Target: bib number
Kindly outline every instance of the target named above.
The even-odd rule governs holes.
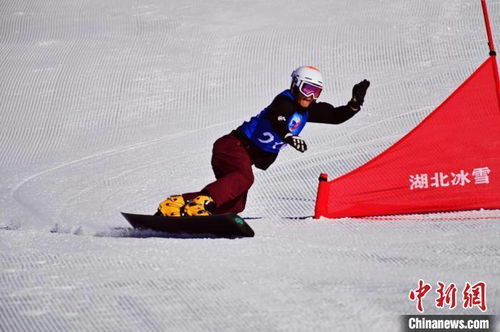
[[[273,142],[272,149],[276,150],[280,150],[284,145],[285,143],[281,141],[275,141],[275,138],[273,134],[269,132],[263,132],[261,138],[257,138],[260,143],[269,145]]]

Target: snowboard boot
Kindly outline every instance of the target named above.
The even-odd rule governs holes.
[[[184,206],[184,211],[185,215],[190,216],[211,216],[215,208],[215,204],[213,199],[209,196],[205,195],[199,195],[189,202]]]
[[[182,195],[172,195],[165,200],[159,204],[157,215],[167,216],[172,217],[181,217],[183,214],[183,208],[186,204],[184,200]]]

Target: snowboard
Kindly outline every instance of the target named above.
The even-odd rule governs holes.
[[[236,214],[225,214],[206,216],[197,216],[169,217],[154,215],[143,215],[120,212],[125,218],[134,228],[141,229],[150,229],[156,231],[165,232],[174,234],[209,235],[216,237],[234,238],[241,237],[254,237],[254,230],[240,217]]]

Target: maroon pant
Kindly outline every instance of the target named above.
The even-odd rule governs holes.
[[[211,163],[216,179],[217,180],[209,184],[200,192],[182,194],[185,200],[193,199],[201,193],[206,193],[214,199],[216,207],[215,214],[226,213],[238,213],[244,210],[248,192],[254,181],[254,177],[252,169],[252,162],[247,151],[238,138],[230,134],[220,137],[214,144]]]

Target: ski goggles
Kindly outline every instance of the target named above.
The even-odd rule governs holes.
[[[303,81],[299,86],[299,90],[303,95],[307,97],[311,97],[311,95],[314,99],[318,99],[322,91],[322,87],[306,82]]]

